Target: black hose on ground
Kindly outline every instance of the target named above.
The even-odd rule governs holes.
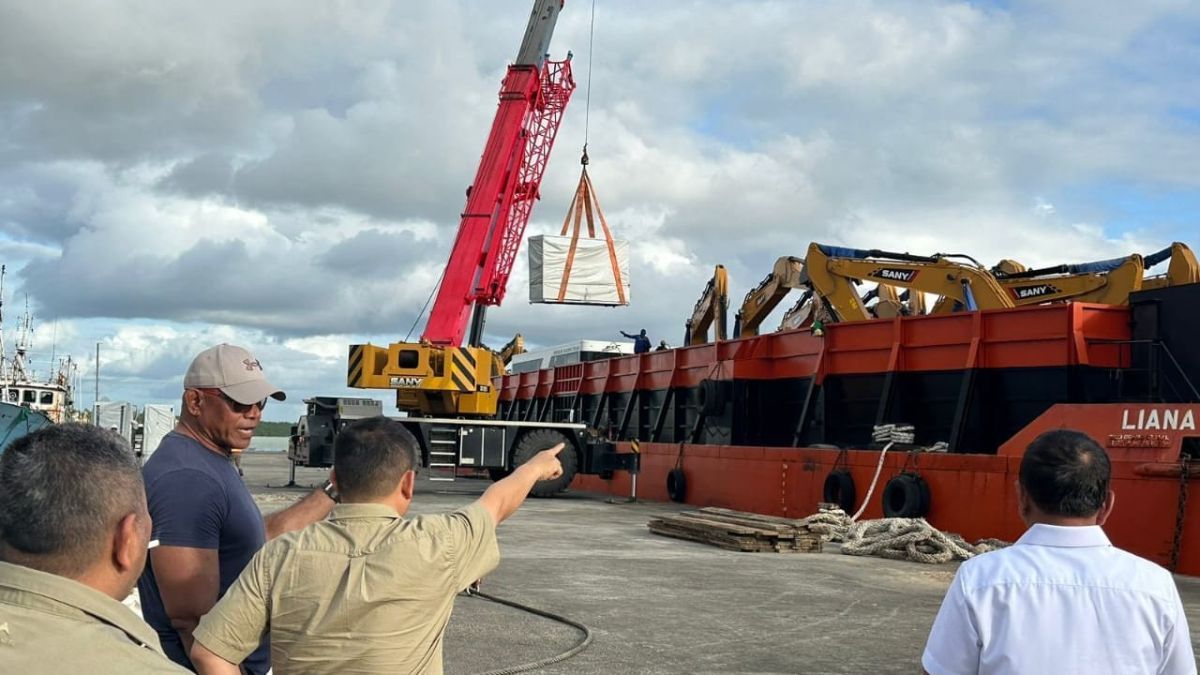
[[[507,606],[557,622],[574,628],[582,633],[583,639],[570,649],[562,653],[535,661],[484,672],[476,675],[510,675],[531,671],[564,661],[580,653],[590,645],[593,639],[593,635],[590,629],[585,625],[561,615],[488,594],[478,590],[469,588],[465,593],[470,597],[476,597]]]

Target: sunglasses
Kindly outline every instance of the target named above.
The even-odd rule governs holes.
[[[264,410],[269,399],[269,397],[257,402],[249,404],[245,404],[235,401],[219,389],[211,388],[196,388],[203,395],[222,399],[229,408],[234,412],[238,414],[244,414],[250,411],[253,407],[257,406],[260,412]]]

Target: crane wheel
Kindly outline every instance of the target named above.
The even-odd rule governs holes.
[[[927,483],[916,473],[902,473],[889,480],[885,487],[881,497],[883,513],[885,517],[919,518],[927,515],[930,508],[930,491]]]
[[[579,461],[578,453],[572,440],[561,432],[549,429],[538,429],[525,434],[518,441],[513,451],[511,466],[515,468],[530,460],[537,453],[550,448],[559,443],[563,443],[566,447],[559,453],[558,457],[563,468],[563,474],[555,479],[536,482],[529,495],[536,497],[551,497],[563,492],[569,485],[578,471]]]

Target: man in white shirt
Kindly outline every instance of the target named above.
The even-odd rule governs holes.
[[[1171,574],[1160,566],[1114,547],[1101,528],[1114,507],[1109,458],[1103,448],[1085,434],[1066,429],[1042,433],[1027,449],[1021,464],[1017,488],[1019,512],[1029,528],[1013,547],[979,556],[964,563],[956,574],[933,625],[921,663],[930,675],[973,673],[1089,673],[1197,673],[1185,612]]]

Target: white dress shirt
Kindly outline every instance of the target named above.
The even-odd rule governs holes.
[[[921,663],[931,675],[977,673],[1130,674],[1151,673],[1187,674],[1197,672],[1186,618],[1174,580],[1166,569],[1112,546],[1100,526],[1068,527],[1035,524],[1010,548],[983,554],[964,563],[956,574],[933,625]]]

